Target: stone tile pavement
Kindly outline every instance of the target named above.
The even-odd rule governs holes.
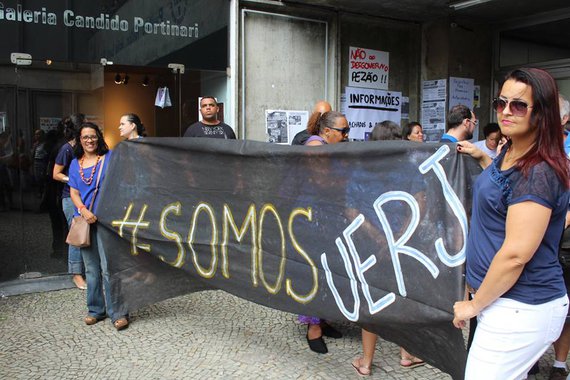
[[[132,323],[128,329],[117,333],[109,319],[89,327],[82,322],[85,312],[85,293],[76,289],[62,290],[0,298],[0,379],[213,379],[357,379],[357,375],[350,365],[351,360],[360,353],[360,330],[355,326],[348,324],[340,326],[346,337],[337,340],[328,339],[329,354],[321,355],[309,351],[305,339],[305,327],[296,323],[294,315],[270,309],[235,297],[221,291],[208,291],[175,298],[144,308],[131,315]],[[399,368],[398,346],[379,339],[372,379],[451,379],[447,375],[428,365],[409,370]],[[540,361],[541,373],[536,379],[546,379],[549,366],[553,359],[551,349]]]

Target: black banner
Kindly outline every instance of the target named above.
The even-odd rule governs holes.
[[[462,378],[466,355],[462,333],[452,326],[453,303],[464,296],[463,271],[472,179],[481,171],[472,159],[457,154],[452,145],[418,144],[397,141],[345,143],[322,147],[284,146],[247,141],[223,141],[215,139],[148,138],[139,141],[120,143],[115,149],[101,196],[98,214],[110,271],[114,307],[124,313],[173,296],[205,289],[221,289],[248,300],[280,310],[319,317],[332,321],[352,321],[396,343],[457,379]]]

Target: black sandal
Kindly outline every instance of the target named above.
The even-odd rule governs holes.
[[[309,339],[308,334],[308,330],[307,333],[306,338],[310,349],[315,352],[322,354],[324,354],[328,353],[328,349],[322,337],[323,336],[313,339]],[[311,325],[308,325],[308,329],[309,327]]]
[[[320,327],[321,325],[322,332],[324,336],[330,337],[336,339],[342,338],[342,333],[334,328],[332,326],[325,322],[321,322]]]

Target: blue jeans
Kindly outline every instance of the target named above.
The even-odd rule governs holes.
[[[80,249],[86,269],[87,297],[88,315],[100,319],[109,316],[113,322],[122,317],[121,315],[114,315],[111,299],[109,276],[106,257],[102,243],[97,232],[97,223],[91,225],[90,229],[91,239],[91,245]]]
[[[83,262],[80,250],[79,248],[71,245],[69,245],[68,254],[68,273],[73,274],[83,274]],[[67,198],[62,198],[62,208],[68,224],[69,228],[73,219],[74,213],[74,206],[72,201],[70,197],[65,197]]]

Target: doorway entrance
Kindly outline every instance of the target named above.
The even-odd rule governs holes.
[[[53,167],[58,150],[65,142],[60,123],[63,118],[74,113],[81,113],[102,129],[106,141],[111,149],[121,142],[118,129],[120,117],[127,113],[135,113],[141,118],[149,137],[181,137],[187,127],[198,120],[198,100],[201,95],[215,96],[224,104],[228,93],[227,76],[225,71],[177,70],[167,67],[151,67],[73,63],[30,59],[18,64],[7,62],[0,66],[0,140],[0,282],[21,277],[26,278],[68,273],[68,248],[65,242],[67,223],[63,215],[61,204],[62,184],[52,179]],[[159,89],[168,89],[170,102],[156,103]]]

